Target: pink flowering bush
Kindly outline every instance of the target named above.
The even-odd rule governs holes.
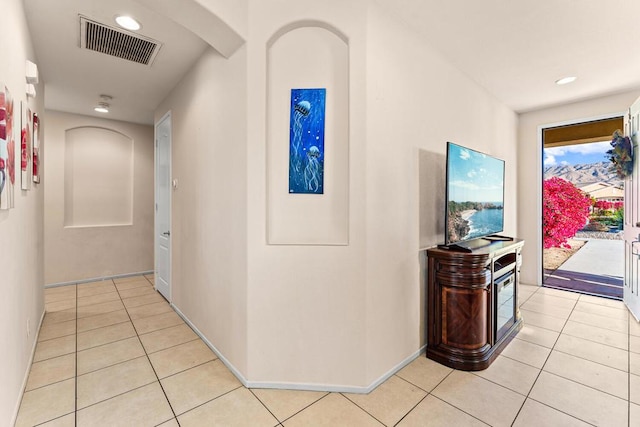
[[[568,239],[575,236],[576,232],[584,227],[589,217],[589,209],[592,204],[591,198],[569,182],[557,177],[553,177],[543,182],[543,248],[560,247],[569,248]]]
[[[594,208],[601,211],[612,210],[614,211],[623,208],[624,203],[621,201],[614,202],[601,200],[599,200],[594,203]]]

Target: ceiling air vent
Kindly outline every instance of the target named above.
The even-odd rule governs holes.
[[[151,65],[162,44],[158,41],[99,23],[91,20],[83,16],[80,16],[80,42],[81,48],[87,49],[146,65]]]

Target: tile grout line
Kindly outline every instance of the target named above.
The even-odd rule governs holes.
[[[84,330],[78,333],[85,333],[94,331],[98,329],[101,329],[106,327],[118,325],[127,322],[127,320],[124,321],[115,323],[109,325],[105,325],[90,329]],[[108,313],[104,313],[107,314],[114,313],[121,310],[116,310],[116,311]],[[84,319],[79,319],[81,320],[85,319],[83,318]]]
[[[278,425],[282,425],[282,421],[274,414],[258,396],[254,393],[252,389],[248,388],[246,388],[260,403],[274,418],[278,423]]]
[[[79,352],[82,352],[95,349],[101,347],[130,339],[135,337],[135,335],[130,336],[122,338],[100,344],[94,345],[93,346],[84,348],[80,350],[76,350]],[[99,329],[108,328],[112,326],[117,326],[125,323],[127,322],[123,322],[112,325],[109,325],[102,328],[97,328]]]
[[[108,365],[98,369],[81,374],[78,376],[82,376],[125,363],[131,360],[137,359],[163,351],[172,348],[198,340],[199,338],[198,338],[178,344],[147,354],[138,356],[133,358]],[[139,335],[135,336],[132,336],[96,346],[81,350],[80,352],[88,350],[95,349],[99,347],[109,345],[114,343],[123,341],[139,337]],[[203,363],[197,366],[214,361],[220,359],[216,358]],[[126,321],[116,324],[117,325],[128,322]],[[110,325],[103,328],[114,326],[115,325]],[[96,329],[102,329],[101,327]],[[142,346],[144,350],[144,345],[142,345]],[[172,374],[172,376],[176,374]]]
[[[178,420],[178,416],[181,416],[190,412],[205,405],[231,393],[242,388],[246,388],[241,384],[240,385],[228,391],[223,393],[220,395],[199,404],[190,409],[187,410],[181,413],[175,417],[176,421],[180,425]],[[276,417],[276,419],[279,423],[280,425],[280,423]]]
[[[150,385],[151,384],[153,384],[153,382],[145,384],[136,387],[130,390],[125,391],[114,395],[110,397],[90,404],[82,408],[80,408],[80,410],[84,410],[101,404],[108,401],[124,395],[130,393],[130,392],[138,390]],[[165,420],[167,421],[163,421],[163,423],[169,421],[171,420]],[[140,356],[140,358],[142,357],[144,356]]]
[[[66,381],[74,378],[74,408],[73,412],[74,416],[74,426],[77,425],[75,418],[77,405],[76,401],[77,391],[77,352],[75,352],[75,358],[74,377],[72,377],[49,383],[33,389],[24,391],[20,400],[24,399],[24,395],[29,392]],[[40,362],[58,357],[63,357],[72,354],[71,352],[69,353],[53,357],[36,362],[32,362],[29,371],[29,376],[31,376],[33,365]],[[42,425],[61,418],[71,414],[71,412],[69,413],[60,415],[37,424],[38,425]],[[68,335],[64,335],[60,337],[51,338],[50,340],[67,337],[74,334],[70,334]],[[49,340],[36,341],[36,348],[42,342],[49,341]],[[77,311],[77,290],[76,288],[75,307]],[[76,317],[76,334],[77,332],[77,315]],[[46,302],[45,304],[45,318],[46,316]],[[76,340],[76,350],[77,348],[77,338]],[[39,328],[43,328],[41,324]]]
[[[422,388],[417,386],[404,378],[396,374],[393,375],[397,377],[401,380],[425,392],[427,394],[421,399],[404,414],[394,425],[395,426],[396,426],[402,422],[415,408],[427,398],[431,393],[427,391]],[[449,374],[447,376],[451,374],[449,372]]]
[[[176,325],[172,325],[145,332],[139,335],[145,335],[158,331],[164,330],[175,327],[175,326],[179,326],[182,324],[174,324]],[[166,313],[162,313],[158,315],[156,315],[148,316],[132,320],[132,324],[135,321],[142,319],[147,319],[151,317],[161,316],[162,315],[169,314],[172,312],[168,312]],[[180,317],[180,321],[183,323],[186,323],[181,319]]]
[[[531,393],[540,377],[546,364],[561,334],[573,310],[571,311],[564,322],[563,326],[558,334],[558,336],[554,342],[554,344],[542,365],[539,369],[535,379],[526,395],[524,400],[517,412],[516,415],[511,423],[512,426],[518,418]],[[529,296],[529,300],[533,296],[537,294],[541,287],[539,287]],[[574,308],[577,303],[577,300],[574,301]],[[521,307],[521,305],[518,305],[518,311]],[[523,317],[523,324],[525,319]]]
[[[527,399],[535,402],[546,407],[563,414],[581,422],[590,426],[598,427],[598,426],[589,422],[579,418],[564,411],[551,406],[534,398],[528,397]]]
[[[557,351],[560,353],[567,354],[603,366],[612,368],[610,366],[574,355],[570,353],[566,353],[555,348],[559,340],[562,335],[573,336],[565,332],[565,329],[568,324],[569,318],[573,313],[575,311],[581,311],[579,310],[575,310],[575,306],[580,302],[580,298],[574,301],[574,308],[570,312],[569,316],[564,321],[563,326],[560,332],[552,331],[558,333],[558,335],[555,339],[552,347],[541,368],[535,368],[539,370],[538,374],[533,382],[531,387],[525,397],[525,401],[524,401],[511,425],[513,425],[518,418],[527,400],[530,399],[535,402],[539,403],[539,404],[557,411],[570,417],[577,420],[581,419],[567,413],[554,407],[539,401],[530,397],[530,395],[547,363],[553,351]],[[76,296],[76,318],[75,316],[76,330],[75,334],[76,342],[75,355],[76,359],[75,372],[76,370],[75,383],[75,404],[74,406],[75,422],[77,426],[78,414],[77,402],[78,392],[78,352],[78,337],[79,333],[77,327],[79,320],[77,316],[78,300]],[[631,386],[630,382],[631,376],[631,359],[630,344],[631,332],[629,326],[629,321],[627,318],[627,356],[628,370],[627,374],[628,378],[628,397],[627,401],[628,411],[628,421],[630,425],[631,419],[630,417],[631,407],[630,390]],[[150,360],[149,354],[140,339],[140,335],[132,320],[127,308],[125,307],[125,311],[129,320],[134,328],[135,334],[143,348],[143,350],[154,372],[156,379],[159,383],[168,402],[172,410],[176,423],[180,425],[177,419],[177,416],[170,403],[157,373]],[[457,409],[466,414],[483,423],[485,422],[466,412],[454,405],[445,401],[420,387],[416,386],[417,388],[425,391],[426,395],[416,404],[403,415],[403,416],[395,425],[401,422],[421,403],[430,395],[450,406]],[[252,389],[247,388],[260,402],[274,417],[278,421],[278,425],[282,425],[286,421],[323,399],[333,393],[328,393],[301,409],[291,416],[282,421],[278,420],[268,407],[256,396]],[[581,385],[606,394],[610,394],[596,388],[581,383],[581,382],[566,378],[560,375],[545,371],[547,374],[556,376],[560,378],[563,378],[574,383]],[[182,413],[181,415],[185,414],[214,400],[241,388],[242,386],[241,386],[222,394]],[[141,388],[153,383],[150,383],[127,391],[120,394],[88,406],[89,407],[94,405]],[[369,415],[378,421],[381,421],[354,402],[342,393],[335,393],[340,394],[352,403]],[[434,390],[455,371],[451,371],[432,389]],[[614,348],[619,348],[598,342],[584,339],[588,341]],[[70,413],[44,422],[45,423],[49,422],[55,419],[70,415]],[[416,385],[401,377],[397,376],[402,380],[415,386]],[[116,291],[118,294],[121,302],[123,300],[116,286]],[[497,383],[493,383],[495,384],[506,389],[510,390],[510,389]],[[533,294],[529,295],[528,299],[535,295],[536,291]],[[150,354],[153,354],[167,349],[163,349]],[[585,324],[590,327],[596,327],[591,325]],[[178,346],[184,344],[184,343],[175,345]],[[134,338],[132,337],[124,338],[126,339]],[[483,377],[490,382],[494,382]],[[532,342],[531,344],[540,345]],[[76,286],[76,295],[78,291]],[[174,327],[170,326],[164,329]],[[52,339],[60,338],[64,337],[57,337]],[[549,348],[544,346],[539,346],[545,348]],[[92,330],[100,329],[99,327]],[[545,313],[537,313],[541,315]],[[106,325],[110,327],[114,325]],[[611,330],[606,331],[617,332]],[[100,346],[92,347],[90,348],[95,348]],[[619,397],[614,395],[610,395],[615,397]],[[167,422],[172,420],[168,420],[163,422]],[[542,329],[547,329],[545,328],[539,327]],[[152,331],[148,333],[155,332],[156,331]],[[516,360],[516,359],[509,358],[509,359]],[[593,314],[592,312],[587,314]],[[153,317],[152,315],[147,317]],[[82,332],[88,332],[87,330]],[[575,338],[581,338],[580,336]],[[527,342],[526,340],[521,340]],[[517,361],[523,363],[525,362]],[[209,361],[204,363],[211,362]]]
[[[125,307],[125,311],[134,330],[137,338],[145,354],[145,356],[153,372],[165,398],[173,415],[173,420],[174,418],[179,427],[180,423],[178,420],[177,415],[168,397],[156,370],[151,361],[148,353],[146,348],[142,342],[138,333],[137,329],[132,319],[126,306]],[[116,287],[116,291],[122,303],[124,304],[120,295],[120,290]],[[172,421],[170,420],[165,420],[164,422]]]
[[[606,391],[601,390],[592,386],[579,382],[570,378],[567,378],[561,375],[551,372],[545,371],[545,373],[564,379],[571,382],[596,391],[607,395],[624,401],[629,399],[625,399],[610,393]]]
[[[591,324],[576,320],[573,320],[567,319],[567,321],[570,321],[591,327],[601,329],[612,332],[615,332],[623,334],[625,333],[618,330],[616,330]],[[604,317],[608,319],[612,319],[605,316],[602,316],[600,317]]]
[[[428,391],[425,396],[421,399],[407,412],[400,418],[396,424],[394,424],[394,427],[400,424],[414,409],[424,401],[427,397],[431,395]]]
[[[79,332],[78,327],[78,321],[80,320],[78,316],[78,291],[79,291],[77,283],[76,286],[76,341],[76,358],[75,369],[76,373],[75,382],[75,400],[74,404],[75,412],[74,426],[77,427],[78,423],[78,336]],[[108,279],[114,287],[115,287],[115,283],[112,279]],[[94,328],[83,332],[87,332],[99,328]],[[93,316],[88,316],[84,318],[92,317]],[[108,314],[106,313],[100,313],[103,314]],[[90,405],[86,407],[93,406]],[[116,289],[117,292],[117,286]]]
[[[325,394],[310,404],[301,409],[290,416],[281,421],[276,417],[277,420],[279,421],[280,425],[284,425],[282,423],[286,422],[310,407],[324,399],[332,393],[330,392],[326,392]],[[250,388],[249,390],[253,393],[253,392]],[[267,406],[263,403],[265,407]],[[261,402],[262,403],[262,401],[258,398]]]
[[[430,393],[428,394],[431,395],[431,396],[452,407],[471,417],[488,426],[491,427],[491,425],[477,417],[472,414],[469,413],[460,408],[459,408],[451,403],[446,401],[439,397]]]
[[[215,359],[209,360],[190,367],[176,372],[166,376],[158,380],[165,380],[169,378],[173,377],[177,375],[188,371],[192,369],[200,367],[204,365],[213,362],[218,361],[220,360],[216,357]],[[151,355],[155,354],[156,353],[151,353]],[[188,342],[192,342],[194,341],[190,341]],[[187,343],[182,343],[185,344]],[[172,348],[174,347],[169,347]]]
[[[429,396],[431,396],[447,405],[452,407],[471,417],[488,426],[490,425],[483,421],[474,415],[467,412],[461,408],[458,407],[449,402],[448,402],[433,394],[433,391],[439,386],[450,376],[458,370],[453,369],[429,391],[396,374],[399,378],[416,387],[426,392],[428,394],[422,399],[395,424],[397,425],[425,399]],[[500,386],[508,390],[510,390],[503,386]]]
[[[99,368],[86,371],[77,376],[83,376],[101,371],[110,368],[127,363],[128,362],[144,357],[146,355],[141,355],[139,356],[135,356],[125,360],[103,366]],[[137,337],[130,337],[125,339],[112,342],[104,345],[105,346],[112,344],[133,339]],[[86,349],[88,350],[83,350],[77,353],[86,351],[91,349]],[[99,347],[93,347],[92,349],[95,349]]]
[[[565,335],[591,342],[592,343],[600,344],[605,346],[614,348],[625,351],[629,351],[628,348],[621,348],[617,346],[608,344],[600,341],[596,341],[591,339],[565,332]],[[609,332],[613,332],[624,335],[624,333],[613,331],[606,330]],[[593,326],[593,328],[597,328],[598,327]]]
[[[123,303],[123,308],[119,308],[115,310],[105,312],[83,317],[82,319],[88,319],[99,316],[111,314],[119,311],[123,310],[128,314],[129,321],[133,322],[128,312],[127,308]],[[93,330],[102,328],[107,326],[111,326],[122,323],[126,323],[126,320],[121,322],[115,323],[112,325],[98,326],[100,327],[85,330],[80,333],[88,332]],[[157,301],[156,303],[144,304],[139,306],[131,307],[132,308],[136,308],[158,303]],[[145,317],[141,317],[136,319],[137,320]],[[92,305],[84,306],[85,307],[89,307]],[[144,316],[147,317],[153,317],[151,316]],[[122,300],[120,297],[120,303]],[[103,303],[98,303],[99,305]],[[165,313],[160,313],[163,314]],[[62,322],[57,322],[60,323]]]
[[[354,405],[359,409],[384,426],[388,426],[387,425],[364,408],[359,405],[355,402],[347,397],[344,392],[338,392],[340,393],[335,393],[340,395],[350,403]]]
[[[538,374],[525,398],[522,404],[518,410],[513,420],[510,425],[513,426],[518,418],[526,402],[531,391],[534,387],[542,371],[541,367]],[[523,305],[533,296],[538,293],[539,287],[533,291],[526,300],[521,303],[517,300],[517,308],[516,312],[520,312]],[[522,318],[522,323],[524,324],[524,318]],[[507,355],[503,357],[508,357]],[[517,338],[517,333],[516,336]],[[559,337],[560,333],[558,336]],[[554,345],[555,347],[555,342]],[[516,359],[511,359],[514,360]],[[522,313],[521,316],[522,317]]]
[[[537,400],[530,397],[530,395],[539,379],[543,371],[551,375],[556,375],[543,370],[549,358],[553,352],[558,341],[563,332],[565,327],[579,300],[579,298],[575,300],[574,307],[565,321],[561,330],[552,348],[541,367],[538,374],[525,398],[525,400],[519,410],[511,425],[513,425],[518,418],[527,400],[530,399],[564,414],[573,418],[584,422],[590,425],[590,423],[565,412],[562,410],[555,408]],[[573,382],[585,386],[590,387],[583,384],[567,379],[568,380]]]
[[[555,348],[551,350],[556,352],[575,357],[576,358],[589,362],[603,366],[618,371],[626,373],[629,373],[629,371],[625,371],[622,369],[618,368],[608,365],[579,356],[575,354],[569,353],[565,351],[559,350]],[[615,350],[619,350],[624,351],[624,350],[614,347],[606,346]]]

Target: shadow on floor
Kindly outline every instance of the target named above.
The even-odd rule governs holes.
[[[543,285],[545,287],[555,288],[565,290],[571,290],[588,294],[602,296],[613,299],[622,300],[623,296],[623,279],[620,277],[604,276],[559,269],[554,271],[546,270],[544,272],[545,277]]]

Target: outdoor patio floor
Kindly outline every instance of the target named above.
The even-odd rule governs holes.
[[[565,290],[569,290],[621,300],[623,296],[624,252],[624,240],[588,239],[586,244],[556,270],[547,276],[549,272],[545,271],[545,277],[543,286]]]

